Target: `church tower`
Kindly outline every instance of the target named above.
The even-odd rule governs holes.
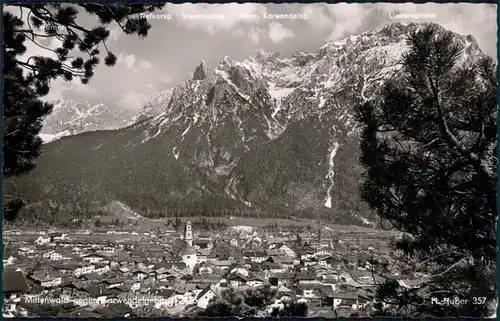
[[[192,237],[192,232],[191,223],[192,222],[188,221],[186,223],[184,235],[184,241],[191,246],[192,246],[193,242]]]

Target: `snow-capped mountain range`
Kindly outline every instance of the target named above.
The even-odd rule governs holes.
[[[159,92],[152,95],[146,104],[142,108],[138,114],[134,116],[131,122],[134,123],[139,122],[143,120],[160,114],[165,111],[172,96],[173,88],[169,88]]]
[[[359,188],[361,169],[358,164],[359,150],[358,126],[353,115],[353,106],[374,97],[385,80],[398,74],[400,56],[405,51],[407,34],[426,25],[394,23],[380,30],[371,31],[339,41],[329,42],[311,53],[298,52],[290,57],[262,51],[239,63],[226,56],[211,69],[202,62],[196,67],[192,80],[153,96],[142,115],[133,117],[133,124],[112,133],[96,132],[62,138],[46,146],[46,156],[42,156],[38,167],[30,177],[37,177],[36,181],[52,187],[46,195],[56,195],[59,182],[64,181],[69,185],[77,183],[95,198],[108,198],[122,201],[139,212],[164,213],[165,208],[196,212],[200,208],[234,209],[254,215],[291,215],[329,218],[333,221],[367,223],[374,217],[360,199]],[[479,58],[482,54],[473,37],[456,35],[454,39],[465,46],[463,61]],[[59,169],[71,166],[70,175],[61,170],[54,176],[53,166]],[[141,190],[133,197],[133,190]]]
[[[102,103],[92,105],[86,101],[76,101],[68,99],[60,99],[54,102],[53,112],[45,118],[42,130],[40,136],[45,143],[67,136],[79,134],[85,132],[101,130],[114,130],[119,129],[159,114],[163,112],[170,99],[173,89],[169,88],[153,95],[138,113],[133,111],[108,106]]]
[[[117,129],[125,126],[129,124],[131,119],[135,113],[117,108],[113,108],[101,103],[93,105],[86,101],[77,101],[66,99],[59,99],[53,103],[53,110],[51,114],[45,118],[41,134],[41,138],[46,142],[66,136],[73,135],[88,131]]]

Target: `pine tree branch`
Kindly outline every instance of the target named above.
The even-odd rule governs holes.
[[[33,71],[34,72],[38,71],[37,70],[37,68],[35,66],[28,63],[23,62],[18,60],[15,60],[18,64]],[[32,58],[31,56],[30,59]]]
[[[19,29],[21,30],[16,30],[16,32],[27,34],[29,34],[38,37],[50,38],[53,36],[49,35],[45,35],[36,33],[34,31],[26,29]]]
[[[458,261],[457,262],[453,264],[448,268],[444,271],[440,273],[433,275],[429,276],[432,278],[436,278],[442,276],[447,273],[448,273],[453,269],[459,265],[464,263],[466,259],[464,256],[463,258]]]
[[[13,132],[7,133],[2,136],[6,137],[11,136],[15,134],[21,130],[19,129],[15,130]]]
[[[56,54],[57,54],[55,50],[49,48],[41,45],[34,40],[35,38],[35,34],[31,32],[32,37],[25,37],[37,46],[41,48],[52,52]],[[26,33],[23,34],[27,35],[27,31]]]
[[[423,261],[417,263],[417,266],[422,266],[429,262],[434,260],[438,258],[443,256],[452,254],[453,253],[459,254],[459,253],[453,250],[450,250],[450,251],[442,253],[441,253]]]
[[[17,153],[21,153],[26,154],[30,153],[33,151],[25,150],[18,150],[10,147],[4,144],[4,147],[8,149]]]
[[[457,149],[463,156],[471,160],[475,168],[483,175],[489,179],[491,179],[493,173],[491,171],[478,156],[478,155],[466,149],[465,148],[451,131],[448,125],[444,115],[439,97],[438,87],[438,83],[434,84],[431,76],[429,72],[428,79],[432,89],[434,101],[438,114],[438,123],[441,133],[444,137],[447,142],[453,147]]]

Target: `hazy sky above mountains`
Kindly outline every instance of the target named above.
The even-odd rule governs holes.
[[[152,94],[180,83],[190,78],[195,67],[203,59],[209,67],[215,67],[226,54],[235,60],[242,60],[262,49],[287,55],[292,54],[296,51],[312,52],[329,40],[338,40],[350,35],[354,35],[399,21],[404,22],[432,21],[456,33],[474,36],[483,52],[496,58],[497,25],[496,6],[489,4],[398,4],[313,4],[309,5],[289,4],[222,4],[218,5],[200,4],[167,5],[159,14],[171,15],[171,20],[160,19],[150,20],[152,28],[147,39],[124,35],[117,25],[112,25],[108,48],[118,56],[118,64],[112,68],[100,64],[88,86],[81,85],[77,81],[70,83],[59,81],[53,83],[51,93],[46,98],[50,100],[60,98],[82,100],[87,100],[93,104],[101,102],[130,109],[140,109]],[[307,14],[308,20],[241,19],[240,14],[255,14],[259,15],[297,13]],[[393,15],[400,13],[434,14],[436,18],[412,20],[393,19]],[[185,19],[182,14],[215,14],[225,16],[220,20],[207,20]],[[28,55],[47,55],[46,51],[33,45],[28,45]],[[88,26],[95,24],[95,18],[82,15],[79,19],[82,24]],[[44,44],[48,46],[57,46],[56,42]],[[17,14],[16,9],[5,9]]]

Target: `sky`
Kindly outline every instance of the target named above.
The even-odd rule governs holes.
[[[182,83],[191,78],[195,67],[203,60],[210,67],[214,68],[225,55],[237,61],[245,59],[262,49],[268,51],[290,55],[297,51],[314,52],[327,41],[338,40],[367,31],[380,28],[395,21],[408,22],[429,21],[438,23],[449,30],[464,35],[473,35],[484,53],[496,58],[497,24],[496,5],[486,4],[438,4],[434,3],[420,4],[390,4],[386,3],[372,4],[250,4],[168,4],[162,9],[147,17],[152,26],[146,39],[125,35],[116,24],[109,25],[111,33],[106,45],[118,58],[117,64],[110,68],[101,63],[95,70],[95,75],[88,85],[82,85],[76,80],[71,82],[55,81],[51,83],[51,90],[45,100],[65,99],[86,100],[93,104],[102,103],[134,111],[142,108],[152,94]],[[84,26],[97,26],[97,18],[81,13],[77,21]],[[47,51],[29,42],[26,56],[51,54]],[[268,14],[301,14],[302,19],[267,19]],[[58,41],[42,39],[40,44],[52,48],[58,47]],[[418,17],[394,17],[401,13],[421,15]],[[19,15],[18,9],[6,6],[5,10]],[[211,19],[207,19],[192,15],[211,15]],[[104,49],[100,53],[104,61]],[[249,19],[256,16],[261,19]]]

